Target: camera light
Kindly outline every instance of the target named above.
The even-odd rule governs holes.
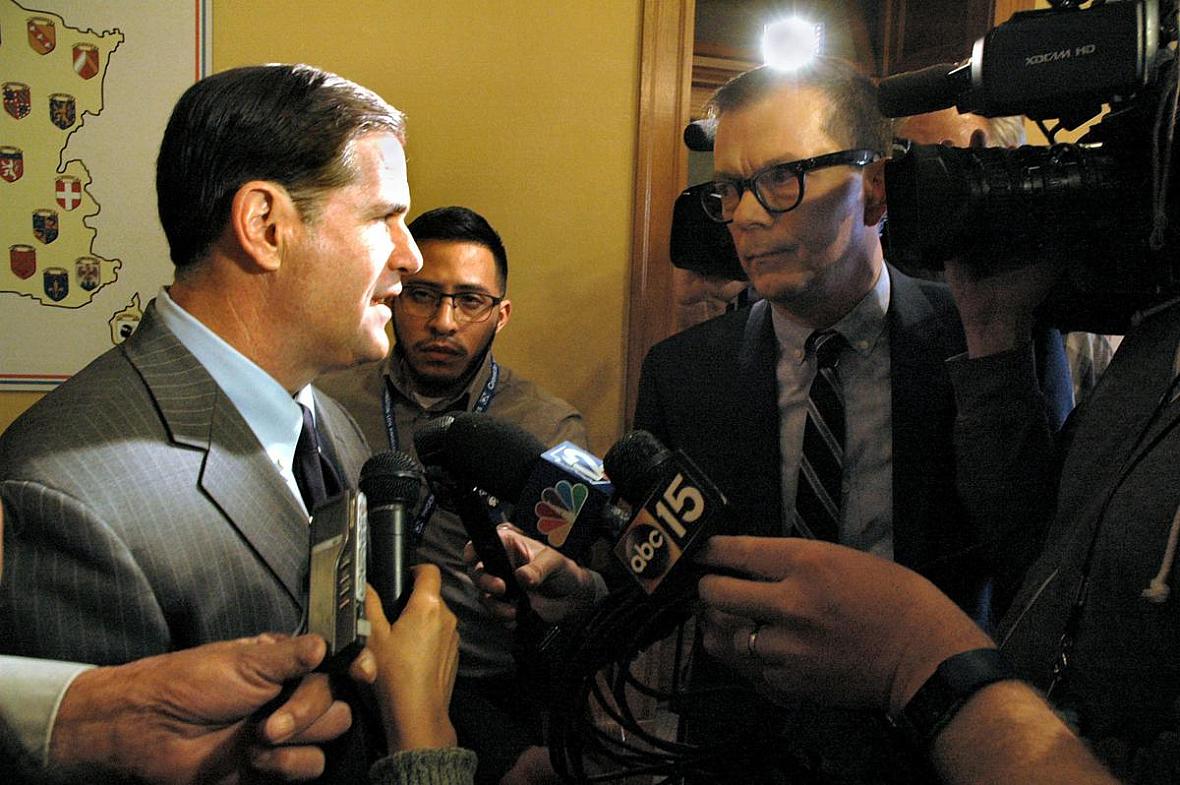
[[[810,63],[821,53],[823,42],[823,25],[815,23],[799,17],[791,17],[767,24],[764,28],[762,42],[763,60],[766,65],[779,70],[796,70]]]

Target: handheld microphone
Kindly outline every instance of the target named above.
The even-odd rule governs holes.
[[[413,457],[403,452],[384,452],[371,456],[362,467],[358,485],[367,498],[370,542],[368,564],[368,580],[380,596],[387,618],[396,619],[408,598],[409,570],[409,517],[417,504],[423,477],[422,468]]]
[[[447,447],[456,416],[444,415],[431,421],[416,431],[413,437],[416,451],[426,466],[427,480],[440,506],[456,513],[482,562],[485,572],[501,579],[505,585],[505,599],[523,608],[528,606],[527,597],[516,580],[513,567],[492,520],[492,512],[498,505],[498,500],[476,485],[467,474],[453,469]]]
[[[466,413],[457,416],[447,432],[443,447],[447,467],[455,474],[499,498],[515,501],[513,522],[529,536],[580,562],[598,537],[607,536],[613,540],[627,524],[629,516],[610,503],[614,488],[604,475],[602,460],[568,441],[547,450],[541,442],[519,427],[484,414]]]
[[[615,485],[617,496],[633,508],[637,507],[643,503],[667,470],[668,465],[674,456],[655,436],[645,430],[635,430],[626,434],[610,448],[603,459],[605,470]]]
[[[617,484],[624,499],[636,507],[635,515],[615,545],[614,554],[646,593],[652,594],[674,573],[679,562],[722,526],[727,502],[725,496],[707,476],[681,451],[670,451],[648,432],[634,431],[624,436],[607,455],[607,471]]]

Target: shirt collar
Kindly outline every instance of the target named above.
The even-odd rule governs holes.
[[[172,300],[166,289],[162,287],[156,299],[157,311],[164,324],[203,366],[241,415],[268,455],[282,466],[290,466],[302,426],[301,403],[315,413],[314,398],[310,384],[304,387],[293,397],[276,380],[239,352]]]
[[[852,309],[832,327],[843,336],[852,350],[865,356],[871,353],[884,332],[891,293],[891,282],[887,265],[882,264],[880,272],[874,285]],[[793,358],[801,364],[805,359],[804,345],[814,329],[795,322],[783,315],[772,305],[771,316],[776,339],[780,348],[780,356]]]

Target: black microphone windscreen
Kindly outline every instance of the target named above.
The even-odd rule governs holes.
[[[948,75],[958,67],[953,63],[942,63],[925,68],[888,77],[881,81],[878,88],[878,108],[885,117],[902,117],[944,109],[955,105],[960,92],[959,84]]]
[[[466,412],[456,416],[446,433],[444,444],[445,466],[455,476],[470,481],[494,496],[514,501],[520,496],[535,464],[545,449],[545,445],[525,430],[488,415],[474,412]]]
[[[689,150],[700,152],[713,151],[716,121],[711,119],[703,119],[691,122],[685,128],[683,134],[684,141]]]
[[[452,415],[444,415],[431,420],[416,430],[412,436],[417,454],[423,463],[429,466],[437,466],[443,458],[444,446],[447,431],[456,418]]]
[[[370,507],[377,507],[401,503],[406,507],[411,507],[417,502],[424,471],[413,457],[403,452],[387,452],[372,455],[363,465],[358,484],[361,491],[365,493]]]
[[[673,458],[673,454],[652,434],[643,430],[634,430],[623,436],[606,454],[603,460],[605,471],[620,497],[632,505],[641,504],[660,479],[664,465]]]

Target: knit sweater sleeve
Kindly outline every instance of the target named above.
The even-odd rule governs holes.
[[[455,747],[437,749],[423,749],[399,751],[374,763],[369,770],[370,785],[472,785],[478,757],[471,750]]]

